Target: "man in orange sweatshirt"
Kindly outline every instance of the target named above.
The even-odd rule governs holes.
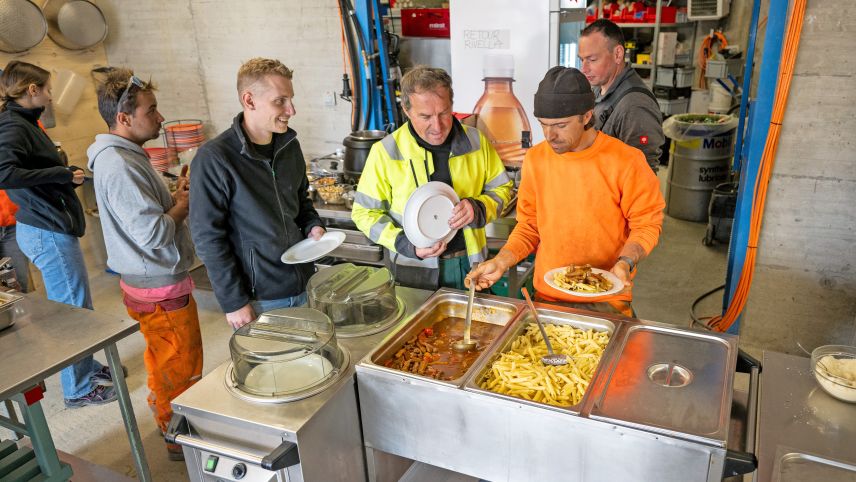
[[[480,265],[469,274],[468,280],[476,280],[479,289],[485,289],[497,281],[505,272],[531,253],[536,252],[534,283],[537,299],[590,310],[635,316],[632,306],[632,281],[636,267],[656,246],[662,227],[664,202],[657,178],[648,165],[642,152],[594,129],[593,109],[595,104],[590,84],[582,73],[573,68],[555,67],[547,72],[535,95],[534,113],[544,132],[545,140],[529,150],[525,157],[517,205],[517,225],[496,257]],[[572,265],[590,264],[594,267],[610,271],[626,284],[624,289],[612,295],[596,297],[578,297],[556,289],[545,283],[544,276],[550,269]]]

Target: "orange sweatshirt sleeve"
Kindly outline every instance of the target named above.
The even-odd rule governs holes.
[[[662,229],[663,213],[665,202],[660,190],[658,179],[648,165],[644,153],[633,148],[635,156],[632,164],[632,168],[627,170],[621,186],[622,191],[620,203],[621,209],[628,221],[629,231],[627,242],[637,242],[648,255],[657,244]]]
[[[529,157],[533,150],[531,148],[524,158],[521,181],[518,191],[518,198],[516,210],[516,217],[517,223],[503,249],[508,250],[516,256],[518,262],[536,250],[540,242],[540,236],[537,224],[537,210],[536,187],[537,182],[536,163]]]

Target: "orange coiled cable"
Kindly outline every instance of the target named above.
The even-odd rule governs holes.
[[[755,186],[755,194],[752,207],[749,238],[747,242],[747,252],[734,295],[724,315],[712,317],[708,325],[713,331],[726,332],[742,313],[747,301],[754,273],[758,244],[760,236],[768,187],[774,166],[783,119],[786,109],[791,82],[799,44],[806,5],[806,0],[796,0],[789,20],[782,57],[778,83],[767,137]]]
[[[720,51],[726,48],[728,44],[726,37],[719,31],[712,31],[710,35],[706,36],[702,41],[698,57],[698,64],[700,72],[699,81],[699,87],[703,89],[706,88],[706,72],[708,60],[714,56],[713,45],[715,41],[719,43],[719,49]]]

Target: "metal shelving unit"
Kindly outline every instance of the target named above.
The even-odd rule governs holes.
[[[692,27],[692,31],[690,43],[691,47],[695,45],[696,27],[696,22],[691,21],[670,23],[660,23],[663,0],[657,0],[656,5],[656,20],[653,24],[645,23],[616,23],[621,29],[654,29],[652,43],[651,64],[630,64],[634,69],[651,70],[651,75],[647,78],[642,78],[653,91],[657,72],[657,56],[659,37],[661,28],[683,28]],[[603,0],[598,0],[598,18],[602,18],[603,12]],[[693,65],[693,52],[690,50],[690,65]]]

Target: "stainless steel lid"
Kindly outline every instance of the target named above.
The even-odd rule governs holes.
[[[305,397],[318,392],[318,387],[326,384],[347,368],[347,354],[338,346],[332,321],[324,314],[316,310],[305,308],[286,308],[264,313],[256,320],[236,330],[229,343],[233,363],[227,375],[227,384],[236,394],[251,398],[256,401],[288,401]]]
[[[590,414],[593,418],[720,446],[725,446],[731,403],[733,378],[737,354],[736,337],[677,329],[669,325],[646,323],[629,327],[623,340],[617,361],[612,365],[604,388],[594,404]]]
[[[307,283],[309,306],[324,313],[331,318],[336,327],[337,335],[343,338],[373,334],[382,331],[398,320],[403,315],[404,305],[395,294],[395,282],[389,269],[364,266],[357,266],[350,263],[344,263],[320,270]]]

